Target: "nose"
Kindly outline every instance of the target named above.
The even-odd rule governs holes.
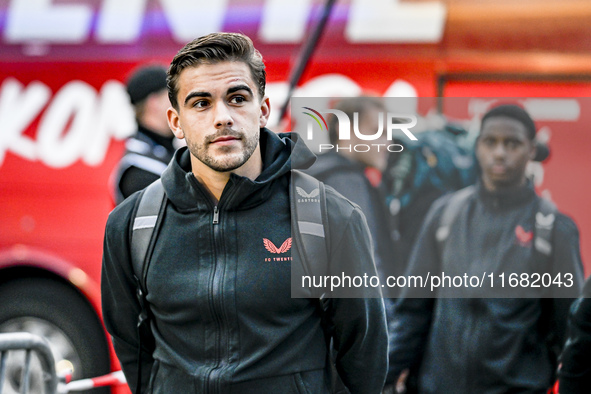
[[[496,143],[494,147],[492,153],[493,153],[493,157],[497,158],[501,158],[505,157],[506,153],[506,151],[505,147],[503,143]]]
[[[230,111],[228,107],[225,103],[219,103],[215,106],[214,117],[214,123],[216,128],[220,128],[231,127],[233,124],[233,120]]]

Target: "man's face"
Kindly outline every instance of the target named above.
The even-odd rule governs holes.
[[[501,116],[488,118],[484,123],[476,146],[476,155],[482,171],[482,180],[485,187],[489,190],[496,190],[520,185],[525,182],[525,172],[528,161],[535,157],[535,145],[528,137],[526,128],[522,123],[512,118]]]
[[[146,100],[144,112],[143,121],[148,122],[147,126],[153,131],[165,137],[171,137],[172,133],[168,124],[166,114],[167,110],[170,106],[170,102],[168,97],[168,93],[166,89],[162,89],[161,91],[150,94]]]
[[[182,71],[178,80],[178,96],[179,110],[170,107],[167,113],[169,125],[177,137],[185,139],[192,157],[193,172],[204,166],[218,172],[233,171],[247,164],[254,152],[258,149],[260,129],[266,125],[270,110],[268,98],[259,99],[257,86],[253,80],[249,68],[245,63],[237,61],[226,61],[213,64],[204,64],[187,68]]]

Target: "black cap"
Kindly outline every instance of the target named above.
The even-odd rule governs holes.
[[[132,104],[135,105],[147,98],[150,94],[155,93],[167,88],[166,78],[168,73],[164,67],[156,65],[144,66],[135,70],[127,81],[127,90]]]

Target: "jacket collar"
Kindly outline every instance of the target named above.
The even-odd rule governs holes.
[[[494,209],[509,209],[529,203],[536,197],[536,193],[532,184],[529,180],[525,184],[511,189],[493,192],[486,189],[480,180],[476,185],[479,197],[485,206]]]

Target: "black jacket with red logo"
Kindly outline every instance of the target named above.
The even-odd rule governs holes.
[[[311,164],[315,157],[295,135],[277,135],[263,128],[260,140],[264,169],[255,181],[232,174],[217,206],[190,170],[190,157],[187,148],[180,149],[163,175],[162,181],[169,200],[147,275],[146,283],[154,345],[141,351],[143,386],[155,393],[207,393],[246,392],[317,393],[328,392],[325,375],[326,359],[326,343],[317,299],[291,298],[291,259],[297,251],[292,242],[288,187],[291,169]],[[379,393],[384,383],[387,367],[387,333],[383,301],[379,298],[332,299],[326,315],[335,332],[335,343],[338,350],[336,365],[345,383],[356,393]],[[132,211],[139,194],[134,194],[111,213],[106,227],[103,262],[102,296],[104,319],[125,374],[132,387],[137,376],[138,337],[136,325],[139,308],[129,255],[129,231]],[[331,261],[354,259],[365,272],[375,274],[375,266],[368,256],[371,250],[367,227],[359,208],[327,188],[327,209],[331,231]]]
[[[484,287],[488,286],[492,275],[496,288],[502,286],[500,275],[504,275],[504,289],[497,296],[520,294],[517,298],[481,298],[483,293],[475,281],[467,284],[456,281],[459,287],[439,288],[435,298],[412,298],[413,293],[425,297],[425,292],[406,289],[396,305],[389,323],[391,328],[389,382],[395,381],[404,368],[418,369],[419,393],[544,393],[552,385],[557,364],[557,355],[564,340],[569,305],[580,291],[583,277],[577,228],[571,218],[556,212],[552,238],[553,251],[550,257],[543,258],[534,248],[534,226],[540,200],[530,184],[507,193],[490,193],[479,183],[476,191],[460,210],[450,228],[449,235],[443,245],[436,241],[443,211],[450,196],[443,197],[435,202],[426,218],[410,259],[407,275],[447,275],[451,277],[476,276],[485,278]],[[535,280],[533,273],[547,273],[543,280]],[[552,285],[545,288],[551,277]]]

